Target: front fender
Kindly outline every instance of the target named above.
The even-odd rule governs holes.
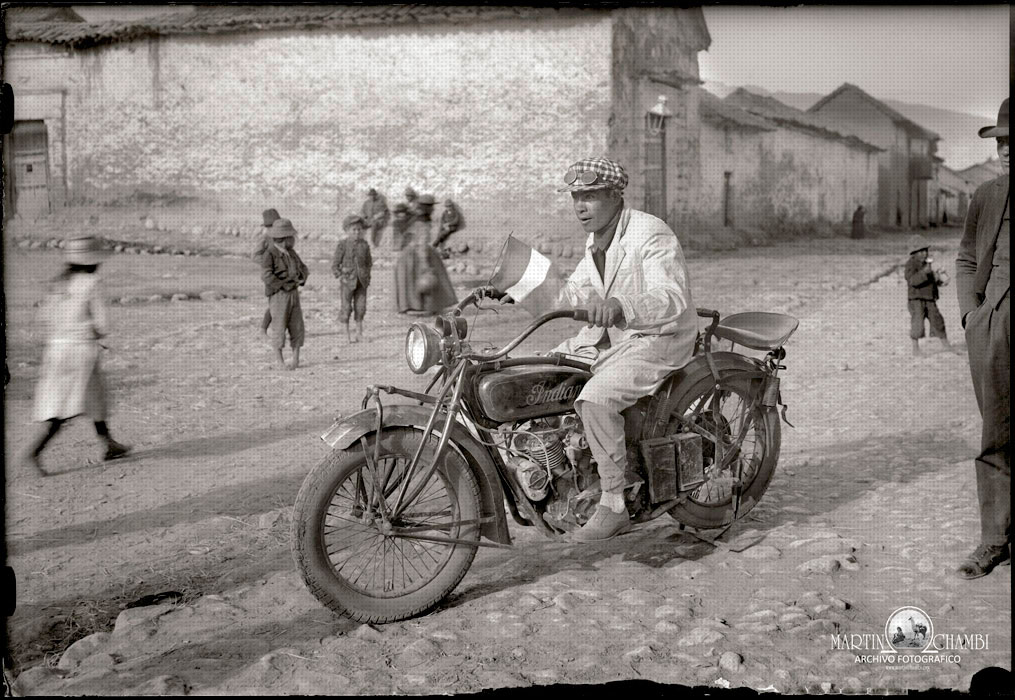
[[[486,448],[478,442],[463,424],[455,422],[449,443],[466,461],[479,483],[483,518],[493,516],[494,520],[481,525],[481,535],[494,542],[505,544],[511,543],[504,506],[504,492],[499,474]],[[375,433],[377,426],[377,414],[375,409],[366,409],[357,412],[337,422],[322,436],[322,440],[334,449],[346,449],[352,447],[360,438]],[[424,430],[430,418],[432,407],[397,404],[384,406],[382,427],[414,427]],[[436,426],[433,433],[439,438],[441,432]]]

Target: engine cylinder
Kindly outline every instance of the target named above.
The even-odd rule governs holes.
[[[526,452],[532,460],[555,473],[561,469],[565,462],[564,447],[560,439],[555,435],[550,434],[538,437],[533,437],[528,440]]]

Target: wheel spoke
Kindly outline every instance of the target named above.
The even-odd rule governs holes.
[[[746,391],[727,383],[715,398],[715,387],[708,386],[671,419],[671,430],[686,430],[692,427],[704,437],[706,481],[690,494],[690,500],[705,505],[721,505],[732,500],[735,479],[739,473],[744,488],[754,480],[762,463],[765,442],[758,434],[758,416],[752,409],[752,403]],[[718,469],[717,455],[721,455],[724,461],[728,462],[722,470]]]
[[[376,463],[369,459],[337,485],[326,507],[322,531],[325,551],[334,572],[355,589],[374,597],[389,597],[405,595],[430,581],[442,568],[456,549],[456,545],[412,539],[409,534],[428,533],[457,537],[465,526],[442,469],[435,470],[424,483],[425,473],[418,472],[406,480],[410,454],[381,454]],[[406,493],[419,492],[398,520],[390,523],[396,532],[384,535],[386,518],[395,496],[405,486]],[[477,515],[470,515],[464,522],[470,524],[476,521]],[[405,538],[397,536],[398,529],[407,529]],[[428,456],[425,450],[421,459],[426,460]]]
[[[336,567],[336,571],[342,571],[352,561],[354,556],[358,555],[362,551],[370,547],[375,547],[376,538],[371,540],[360,543],[356,545],[353,551]],[[338,563],[331,560],[333,561],[333,565]],[[353,568],[356,568],[353,563]]]

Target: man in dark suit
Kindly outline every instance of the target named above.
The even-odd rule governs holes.
[[[1009,292],[1010,288],[1009,114],[1009,100],[1005,99],[1000,109],[997,124],[979,129],[980,138],[995,138],[1003,175],[979,187],[972,198],[956,263],[956,280],[962,324],[965,329],[972,380],[983,422],[980,452],[976,459],[977,488],[981,520],[981,544],[957,570],[960,577],[970,579],[986,575],[998,565],[1010,560],[1010,466],[1009,462],[1010,334]]]

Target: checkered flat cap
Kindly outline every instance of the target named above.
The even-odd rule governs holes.
[[[622,191],[628,184],[629,178],[624,168],[614,161],[603,157],[582,159],[571,166],[565,174],[564,181],[567,186],[557,191],[566,192],[584,191],[608,188],[614,188]]]

